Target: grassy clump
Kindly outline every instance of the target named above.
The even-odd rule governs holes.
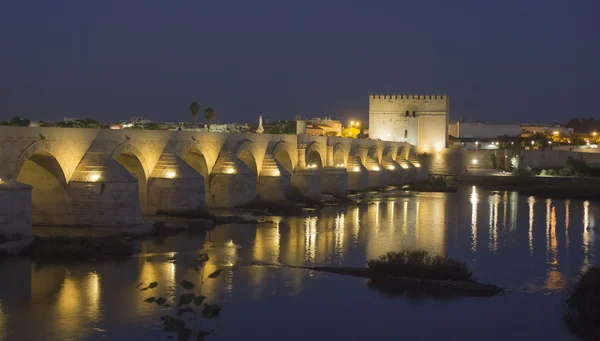
[[[591,267],[581,277],[566,299],[563,314],[563,318],[569,327],[575,332],[582,336],[592,339],[600,339],[600,267]]]
[[[24,255],[34,258],[45,259],[64,259],[79,260],[102,259],[130,256],[135,253],[135,249],[131,241],[120,237],[86,237],[80,236],[76,237],[60,236],[53,236],[51,237],[35,237],[31,245],[24,251]]]
[[[161,209],[157,210],[156,215],[166,216],[173,217],[181,217],[195,219],[212,219],[215,217],[207,208],[203,207],[199,207],[194,209],[180,210],[171,210]]]
[[[390,252],[376,259],[368,261],[368,267],[372,277],[379,278],[394,278],[401,277],[431,280],[448,280],[473,281],[472,274],[466,264],[447,257],[439,256],[432,256],[426,251],[420,250],[410,251],[407,250],[398,252]]]

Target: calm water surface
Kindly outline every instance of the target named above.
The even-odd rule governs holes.
[[[577,340],[563,325],[560,317],[561,303],[569,286],[586,267],[597,263],[598,238],[594,230],[596,220],[600,219],[600,203],[525,197],[512,192],[489,192],[468,187],[454,194],[431,193],[399,198],[380,198],[359,207],[327,209],[314,216],[284,219],[279,222],[254,225],[222,225],[209,232],[191,232],[161,240],[140,241],[141,255],[130,260],[76,264],[36,263],[23,259],[0,262],[0,340],[166,340],[159,323],[162,308],[142,302],[150,293],[137,291],[137,283],[159,281],[155,294],[164,295],[172,301],[178,283],[185,279],[198,283],[201,274],[188,266],[197,252],[208,252],[211,258],[204,271],[225,270],[218,279],[205,282],[202,290],[204,295],[224,305],[222,315],[215,322],[219,340],[322,340],[388,340],[401,338],[407,340]],[[468,262],[478,280],[499,285],[514,291],[504,296],[482,299],[465,298],[445,300],[400,296],[393,297],[369,288],[363,279],[296,269],[255,265],[266,263],[364,266],[367,260],[389,251],[417,248]]]

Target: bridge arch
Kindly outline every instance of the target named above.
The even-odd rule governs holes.
[[[124,142],[118,146],[112,151],[111,156],[113,158],[129,171],[138,181],[138,194],[142,212],[145,212],[148,200],[148,183],[149,171],[145,157],[132,143]]]
[[[322,168],[324,163],[324,159],[321,152],[320,152],[318,143],[313,141],[313,142],[309,143],[306,149],[305,157],[306,159],[306,163],[307,167]]]
[[[333,162],[334,166],[342,165],[346,165],[346,161],[344,145],[340,143],[336,143],[333,148]]]
[[[11,174],[11,178],[19,182],[27,184],[32,186],[32,223],[40,225],[68,225],[72,224],[72,212],[71,199],[68,190],[68,180],[71,174],[67,173],[69,168],[63,155],[49,143],[45,141],[38,141],[27,148],[19,157]]]
[[[282,140],[275,143],[272,148],[268,151],[285,169],[289,174],[293,174],[294,166],[293,160],[291,156],[289,145],[284,141]]]
[[[234,153],[254,174],[258,174],[258,166],[254,154],[252,150],[252,143],[249,139],[245,139],[238,142],[234,148]]]

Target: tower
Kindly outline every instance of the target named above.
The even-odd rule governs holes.
[[[446,148],[448,144],[449,100],[448,95],[369,95],[369,138],[391,141],[407,142],[416,146],[420,152],[429,150]]]

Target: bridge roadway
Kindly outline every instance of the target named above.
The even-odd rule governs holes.
[[[192,209],[205,205],[216,207],[232,207],[242,205],[258,198],[267,201],[284,200],[291,186],[296,186],[305,196],[316,196],[322,193],[336,194],[402,184],[427,177],[427,167],[419,161],[416,148],[408,143],[300,135],[221,133],[197,131],[112,130],[100,129],[0,127],[0,178],[5,187],[18,192],[27,187],[15,183],[31,185],[31,218],[34,225],[123,226],[140,224],[143,215],[153,215],[159,210],[175,211]],[[19,205],[15,194],[12,201],[14,210]]]

